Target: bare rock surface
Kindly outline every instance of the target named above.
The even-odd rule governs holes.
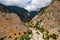
[[[13,40],[15,37],[18,37],[24,35],[24,32],[28,32],[29,29],[23,25],[19,17],[15,13],[6,13],[6,14],[4,12],[0,12],[0,37],[4,37],[4,36],[7,36],[8,38],[6,40]],[[10,37],[10,38],[9,37]]]
[[[53,34],[53,33],[58,35],[57,40],[60,40],[60,32],[57,30],[60,30],[60,1],[58,0],[52,0],[52,2],[42,15],[36,15],[30,22],[31,25],[35,25],[37,21],[41,20],[42,19],[43,19],[40,25],[42,26],[49,31],[49,34]],[[52,40],[54,39],[50,39],[48,40]]]

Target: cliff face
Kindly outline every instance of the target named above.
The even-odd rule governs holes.
[[[24,35],[24,31],[25,32],[27,33],[29,29],[23,25],[19,17],[14,13],[8,13],[0,12],[0,38],[3,37],[8,36],[6,37],[10,37],[5,40],[12,40],[16,37]]]
[[[40,20],[42,20],[40,24],[40,26],[42,26],[49,31],[49,35],[50,34],[54,33],[58,35],[57,40],[60,40],[60,31],[59,33],[60,27],[60,1],[58,0],[53,0],[52,2],[42,15],[37,15],[31,20],[30,25],[35,25],[36,22]],[[52,40],[54,39],[50,39],[48,40]]]

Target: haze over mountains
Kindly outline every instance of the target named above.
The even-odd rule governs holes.
[[[51,2],[53,0],[45,0],[47,1],[41,0],[0,0],[0,4],[1,3],[7,6],[16,6],[21,7],[29,11],[37,11],[41,9],[43,7],[48,6]]]
[[[4,9],[6,9],[11,13],[15,13],[20,17],[22,21],[30,21],[37,13],[37,11],[32,11],[30,12],[27,10],[26,9],[15,6],[6,6],[2,4],[0,4],[0,6],[4,7]]]
[[[9,12],[13,12],[17,14],[18,14],[18,15],[22,20],[23,21],[29,21],[36,15],[39,10],[40,12],[40,8],[41,9],[44,7],[48,6],[50,4],[51,0],[45,0],[47,1],[41,0],[0,0],[0,5],[4,6],[4,8],[9,10]]]

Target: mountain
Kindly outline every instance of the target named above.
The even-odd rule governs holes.
[[[6,9],[11,13],[15,13],[20,17],[22,21],[26,22],[31,20],[37,13],[36,11],[27,12],[29,11],[27,10],[26,9],[15,6],[6,6],[2,4],[0,4],[0,6],[4,6],[2,7]]]

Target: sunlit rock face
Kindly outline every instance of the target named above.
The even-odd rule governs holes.
[[[42,0],[0,0],[0,4],[1,2],[0,6],[2,4],[3,4],[5,8],[9,10],[10,12],[14,12],[17,13],[22,20],[23,21],[29,21],[36,15],[39,10],[41,10],[41,8],[48,6],[51,2],[53,0],[44,0],[46,1]]]

